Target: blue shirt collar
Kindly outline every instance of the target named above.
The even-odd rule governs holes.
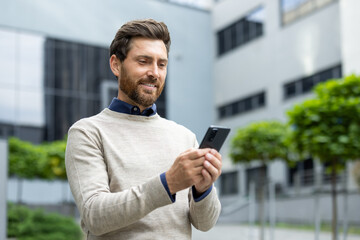
[[[121,113],[134,115],[151,116],[155,115],[157,112],[156,106],[155,102],[151,107],[145,109],[141,114],[140,109],[138,106],[134,106],[118,99],[114,97],[111,103],[108,108],[113,111],[115,111]]]

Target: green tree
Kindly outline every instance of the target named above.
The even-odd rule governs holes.
[[[47,154],[44,148],[40,148],[35,146],[29,142],[23,141],[19,139],[13,137],[9,139],[9,175],[14,176],[21,178],[31,179],[38,178],[45,178],[46,173],[44,173],[44,169],[47,164]]]
[[[260,178],[257,183],[258,187],[258,193],[260,205],[259,210],[259,219],[261,223],[260,232],[260,240],[264,240],[264,227],[265,223],[264,214],[264,186],[266,183],[265,175],[266,176],[265,168],[267,163],[273,160],[281,158],[282,159],[287,159],[288,149],[284,141],[286,136],[287,129],[285,124],[275,121],[265,121],[253,123],[243,128],[238,129],[231,142],[230,153],[231,160],[235,163],[248,163],[254,160],[257,160],[261,162],[261,168]]]
[[[47,156],[47,162],[45,166],[45,172],[49,173],[49,178],[64,179],[62,180],[67,179],[65,165],[65,156],[66,144],[66,140],[58,140],[60,141],[56,141],[49,143],[44,143],[39,147],[41,147],[46,150]]]
[[[342,170],[345,166],[344,162],[358,158],[360,153],[360,77],[353,75],[344,79],[332,80],[319,84],[315,89],[315,98],[307,100],[302,103],[295,106],[288,112],[289,120],[292,130],[289,139],[294,145],[294,149],[302,155],[307,154],[317,158],[323,163],[327,164],[331,173],[333,212],[332,223],[332,239],[335,240],[337,236],[337,210],[336,181],[338,172]]]
[[[66,179],[65,158],[66,140],[63,140],[37,145],[13,137],[9,139],[9,175],[27,179],[32,179],[36,178],[48,180],[57,179]]]

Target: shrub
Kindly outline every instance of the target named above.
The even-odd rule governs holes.
[[[73,218],[64,216],[54,213],[45,213],[42,209],[33,210],[21,205],[17,205],[10,203],[8,205],[8,238],[15,238],[19,240],[77,240],[82,239],[82,233],[79,225],[75,222]]]

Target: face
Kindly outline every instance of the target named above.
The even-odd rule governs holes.
[[[160,95],[164,87],[167,69],[168,58],[167,57],[167,51],[164,43],[160,40],[156,40],[141,38],[132,39],[131,47],[124,61],[122,62],[113,55],[110,59],[110,65],[113,72],[119,79],[119,89],[118,98],[121,100],[133,105],[137,105],[142,112],[146,108],[151,106],[157,99]]]

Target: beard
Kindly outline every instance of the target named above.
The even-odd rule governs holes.
[[[134,102],[139,106],[148,107],[152,106],[158,98],[162,92],[165,84],[160,85],[159,81],[157,79],[148,77],[139,79],[140,80],[133,79],[129,76],[125,68],[121,65],[121,73],[120,77],[119,86],[120,90],[124,93]],[[157,85],[155,92],[150,90],[142,89],[140,85],[145,83]]]

